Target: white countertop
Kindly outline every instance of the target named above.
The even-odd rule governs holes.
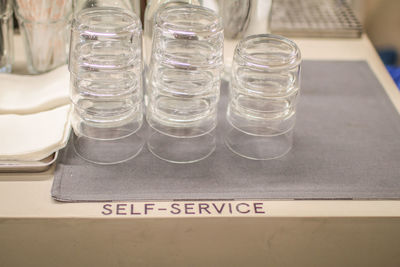
[[[105,218],[102,213],[104,203],[60,203],[53,200],[50,196],[54,167],[45,173],[28,174],[0,174],[0,218]],[[400,217],[400,201],[341,201],[337,200],[327,201],[296,201],[268,200],[263,202],[269,213],[254,216],[283,217],[344,217],[348,216],[375,217]],[[303,59],[310,60],[366,60],[374,71],[399,112],[400,114],[400,94],[377,54],[368,38],[364,35],[361,39],[295,39],[301,50]],[[19,52],[16,56],[17,71],[24,71],[21,63],[24,55]],[[242,214],[227,214],[195,215],[187,214],[182,216],[188,217],[195,216],[246,216]],[[146,217],[169,217],[168,214],[154,212]],[[168,206],[172,202],[159,202],[160,207],[164,205]],[[22,50],[17,47],[17,52]],[[110,215],[113,217],[118,215]]]
[[[71,203],[61,203],[53,200],[50,195],[54,171],[54,167],[46,172],[34,174],[0,174],[0,266],[10,267],[19,266],[39,266],[43,267],[66,266],[95,266],[100,267],[129,266],[261,266],[322,266],[326,267],[349,266],[400,266],[400,200],[386,201],[347,201],[339,200],[309,201],[285,200],[155,202]],[[305,60],[366,60],[400,113],[400,94],[367,37],[359,39],[296,39]],[[23,53],[17,53],[16,58],[16,69],[23,74]],[[217,208],[208,214],[199,212],[198,206],[204,203]],[[173,213],[172,207],[178,207],[183,212]],[[16,50],[21,52],[21,44]],[[218,213],[223,205],[225,209]]]

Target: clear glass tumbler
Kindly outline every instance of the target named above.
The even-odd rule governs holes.
[[[71,80],[70,85],[70,95],[74,108],[72,123],[75,135],[74,141],[75,151],[83,158],[89,161],[101,164],[110,164],[122,162],[132,158],[138,154],[143,146],[144,140],[139,131],[143,123],[142,90],[142,51],[141,47],[142,35],[141,23],[138,17],[133,13],[120,8],[92,8],[82,10],[73,21],[71,33],[71,49],[69,67]]]
[[[223,30],[220,17],[210,9],[192,5],[181,5],[168,7],[160,11],[156,17],[153,33],[153,44],[147,93],[149,101],[147,108],[147,120],[151,128],[151,135],[148,141],[149,150],[159,158],[176,163],[185,163],[198,161],[210,155],[215,150],[215,128],[217,124],[217,108],[223,63]]]
[[[141,0],[87,0],[73,0],[73,4],[74,18],[80,12],[84,9],[93,8],[97,8],[101,7],[106,8],[110,7],[113,8],[119,8],[124,9],[128,11],[130,11],[140,16],[141,8]]]
[[[249,36],[240,42],[236,48],[231,73],[229,102],[227,114],[227,119],[229,123],[229,129],[226,133],[225,140],[228,147],[234,152],[246,158],[261,160],[277,158],[283,156],[291,149],[293,142],[293,129],[295,124],[296,108],[300,86],[301,55],[299,49],[295,43],[283,37],[265,34]]]
[[[0,73],[5,72],[11,72],[12,65],[13,61],[13,23],[12,0],[0,0]]]
[[[151,56],[152,41],[154,24],[155,22],[156,13],[160,11],[164,8],[171,6],[191,4],[192,5],[200,5],[198,0],[152,0],[147,2],[144,15],[144,37],[143,35],[144,52],[145,72],[148,72]]]
[[[33,74],[37,74],[49,71],[62,65],[67,63],[69,47],[69,36],[72,8],[72,0],[47,0],[41,1],[15,0],[15,12],[17,17],[24,42],[28,66],[28,71]]]
[[[270,33],[270,23],[272,4],[273,0],[216,0],[218,4],[218,11],[223,19],[225,38],[225,45],[224,49],[225,55],[225,69],[224,78],[229,79],[234,51],[238,43],[244,38],[251,35],[262,34],[266,34]]]
[[[235,47],[241,39],[250,35],[270,33],[270,16],[272,4],[272,0],[152,0],[147,2],[146,10],[144,16],[144,44],[145,66],[146,73],[149,67],[151,51],[152,33],[156,13],[164,8],[175,5],[189,4],[201,6],[209,8],[213,10],[222,17],[224,32],[224,54],[225,70],[224,77],[228,79]]]

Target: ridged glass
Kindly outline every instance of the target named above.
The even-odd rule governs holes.
[[[227,113],[227,118],[230,128],[226,135],[226,143],[231,150],[244,157],[254,159],[269,159],[281,157],[291,149],[293,142],[293,136],[292,132],[295,124],[296,108],[300,90],[300,70],[301,56],[300,51],[295,43],[283,37],[265,34],[249,36],[240,42],[236,48],[232,66],[229,102]]]
[[[142,56],[141,42],[142,32],[140,20],[135,14],[120,8],[109,7],[97,7],[82,10],[73,21],[71,35],[71,50],[69,66],[71,80],[70,85],[70,95],[74,108],[72,123],[76,137],[75,142],[75,148],[79,155],[92,162],[107,164],[115,163],[127,160],[139,153],[144,142],[137,134],[143,124],[143,113]],[[97,150],[103,146],[113,148],[99,154]]]
[[[179,5],[165,8],[157,14],[153,31],[153,43],[147,94],[148,98],[147,119],[152,131],[148,144],[150,151],[157,156],[168,161],[180,163],[197,161],[206,157],[215,149],[215,135],[214,130],[217,124],[217,106],[219,99],[219,91],[223,66],[223,30],[220,17],[210,9],[192,5]]]

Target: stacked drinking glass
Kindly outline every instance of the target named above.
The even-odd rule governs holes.
[[[241,41],[236,48],[232,66],[230,86],[230,96],[227,117],[230,128],[226,133],[226,145],[234,152],[244,157],[258,160],[278,158],[284,155],[291,149],[293,142],[293,129],[295,125],[296,107],[300,86],[300,66],[301,58],[300,51],[295,43],[283,37],[265,34],[249,36]]]
[[[217,106],[219,99],[219,92],[223,62],[223,29],[220,17],[210,9],[191,5],[179,5],[165,8],[158,12],[155,19],[155,25],[153,31],[153,43],[149,74],[147,120],[151,128],[148,144],[149,150],[159,158],[172,162],[181,163],[194,162],[205,158],[214,151],[216,144],[215,129],[217,122]]]
[[[82,10],[74,19],[72,26],[70,59],[69,66],[71,76],[70,94],[74,109],[72,119],[72,123],[75,134],[74,143],[75,151],[83,158],[89,161],[102,164],[108,164],[121,162],[130,159],[139,153],[145,141],[137,134],[143,122],[142,101],[142,77],[141,22],[135,14],[120,8],[106,7],[96,7]]]

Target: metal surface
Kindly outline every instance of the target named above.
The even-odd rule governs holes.
[[[0,173],[19,172],[34,173],[38,172],[42,172],[48,170],[56,160],[58,156],[58,151],[57,151],[46,158],[39,161],[0,161]]]
[[[278,34],[291,37],[328,37],[351,38],[360,38],[363,31],[362,26],[349,5],[346,0],[274,0],[272,8],[272,14],[271,29],[272,33]]]

